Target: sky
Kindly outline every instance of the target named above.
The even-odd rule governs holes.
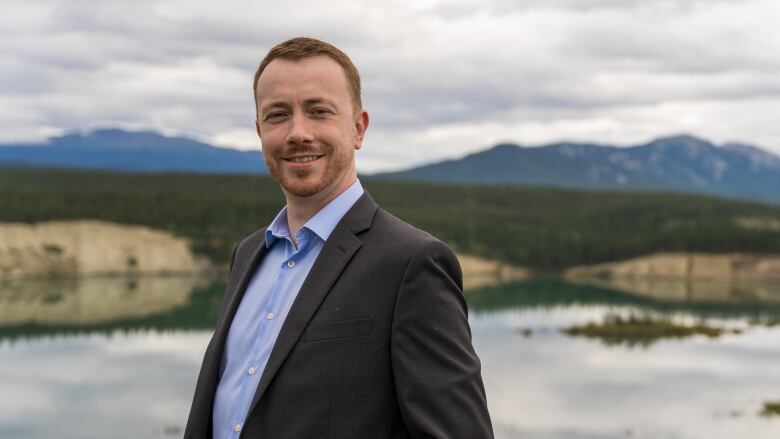
[[[301,35],[324,39],[345,51],[361,71],[364,103],[371,120],[364,145],[356,157],[360,173],[399,169],[461,156],[507,141],[530,147],[558,141],[583,141],[624,146],[640,144],[658,137],[687,133],[718,143],[733,141],[754,144],[780,155],[780,1],[771,0],[483,0],[367,2],[363,0],[293,2],[186,0],[4,0],[0,17],[0,143],[33,142],[70,132],[112,127],[184,136],[227,147],[260,150],[260,143],[255,133],[252,82],[255,69],[269,48],[288,38]]]

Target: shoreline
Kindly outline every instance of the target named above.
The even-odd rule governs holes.
[[[170,233],[147,227],[94,220],[72,220],[68,221],[51,221],[34,224],[18,223],[0,223],[0,280],[88,278],[99,277],[195,274],[202,273],[221,273],[225,268],[192,251],[190,240]],[[661,252],[618,261],[570,267],[553,274],[574,282],[632,281],[715,281],[736,284],[752,282],[780,282],[780,255],[747,253],[706,253]],[[507,282],[523,280],[539,274],[525,267],[456,251],[463,273],[465,289],[473,289]]]

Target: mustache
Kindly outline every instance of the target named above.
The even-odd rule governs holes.
[[[330,152],[329,148],[324,147],[320,148],[317,148],[310,145],[288,145],[286,148],[278,150],[274,153],[274,157],[279,158],[285,157],[293,155],[321,155],[326,154]]]

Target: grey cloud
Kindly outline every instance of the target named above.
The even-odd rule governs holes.
[[[37,68],[30,68],[29,64],[13,59],[0,59],[0,96],[25,96],[53,92],[55,89],[51,81],[51,74],[47,69]]]
[[[425,139],[426,129],[443,136],[453,128],[532,126],[520,132],[554,129],[564,122],[575,135],[579,120],[590,130],[601,117],[611,133],[636,130],[636,121],[623,116],[630,107],[659,125],[670,117],[663,105],[683,101],[692,108],[712,102],[741,109],[747,99],[776,99],[780,93],[780,41],[772,37],[780,10],[770,2],[742,0],[648,2],[615,0],[439,1],[426,10],[411,0],[389,5],[344,0],[335,8],[332,2],[316,1],[305,6],[240,0],[227,7],[203,0],[81,1],[42,1],[32,4],[10,0],[11,18],[0,18],[0,100],[8,117],[0,127],[0,141],[45,134],[56,128],[67,130],[114,124],[190,134],[206,140],[245,129],[250,139],[253,117],[251,77],[260,59],[271,45],[294,35],[308,35],[329,40],[349,53],[364,76],[364,101],[372,115],[372,133],[402,132],[405,139]],[[719,130],[733,129],[732,139],[753,141],[742,127],[718,120]],[[582,138],[598,132],[582,129]],[[396,152],[377,151],[377,158]],[[779,131],[773,135],[780,147]],[[519,131],[507,131],[506,139]]]
[[[688,29],[680,22],[660,26],[657,22],[644,22],[624,16],[606,26],[598,21],[579,23],[571,29],[560,49],[562,54],[579,61],[605,69],[630,69],[662,72],[666,71],[707,73],[746,70],[777,71],[780,67],[780,59],[773,55],[777,49],[772,41],[763,41],[748,29],[736,32],[732,29],[725,29],[721,32],[709,32],[703,35]]]
[[[717,3],[732,4],[749,3],[751,0],[668,0],[664,1],[628,0],[526,0],[522,1],[510,0],[491,0],[483,3],[485,9],[496,15],[502,15],[513,12],[523,12],[539,10],[561,10],[582,13],[588,13],[596,11],[621,11],[626,12],[649,11],[684,12],[699,10]]]

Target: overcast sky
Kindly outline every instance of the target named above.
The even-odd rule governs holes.
[[[34,0],[4,0],[0,17],[0,142],[35,141],[70,131],[109,127],[148,129],[243,149],[260,149],[253,126],[252,76],[262,56],[273,44],[297,35],[318,37],[337,45],[350,55],[363,76],[364,104],[372,119],[363,149],[357,154],[360,172],[396,169],[479,151],[501,141],[535,145],[562,140],[632,145],[670,134],[689,133],[717,142],[736,141],[751,143],[780,154],[780,0],[496,0],[368,2],[364,0],[294,2],[175,0]]]

